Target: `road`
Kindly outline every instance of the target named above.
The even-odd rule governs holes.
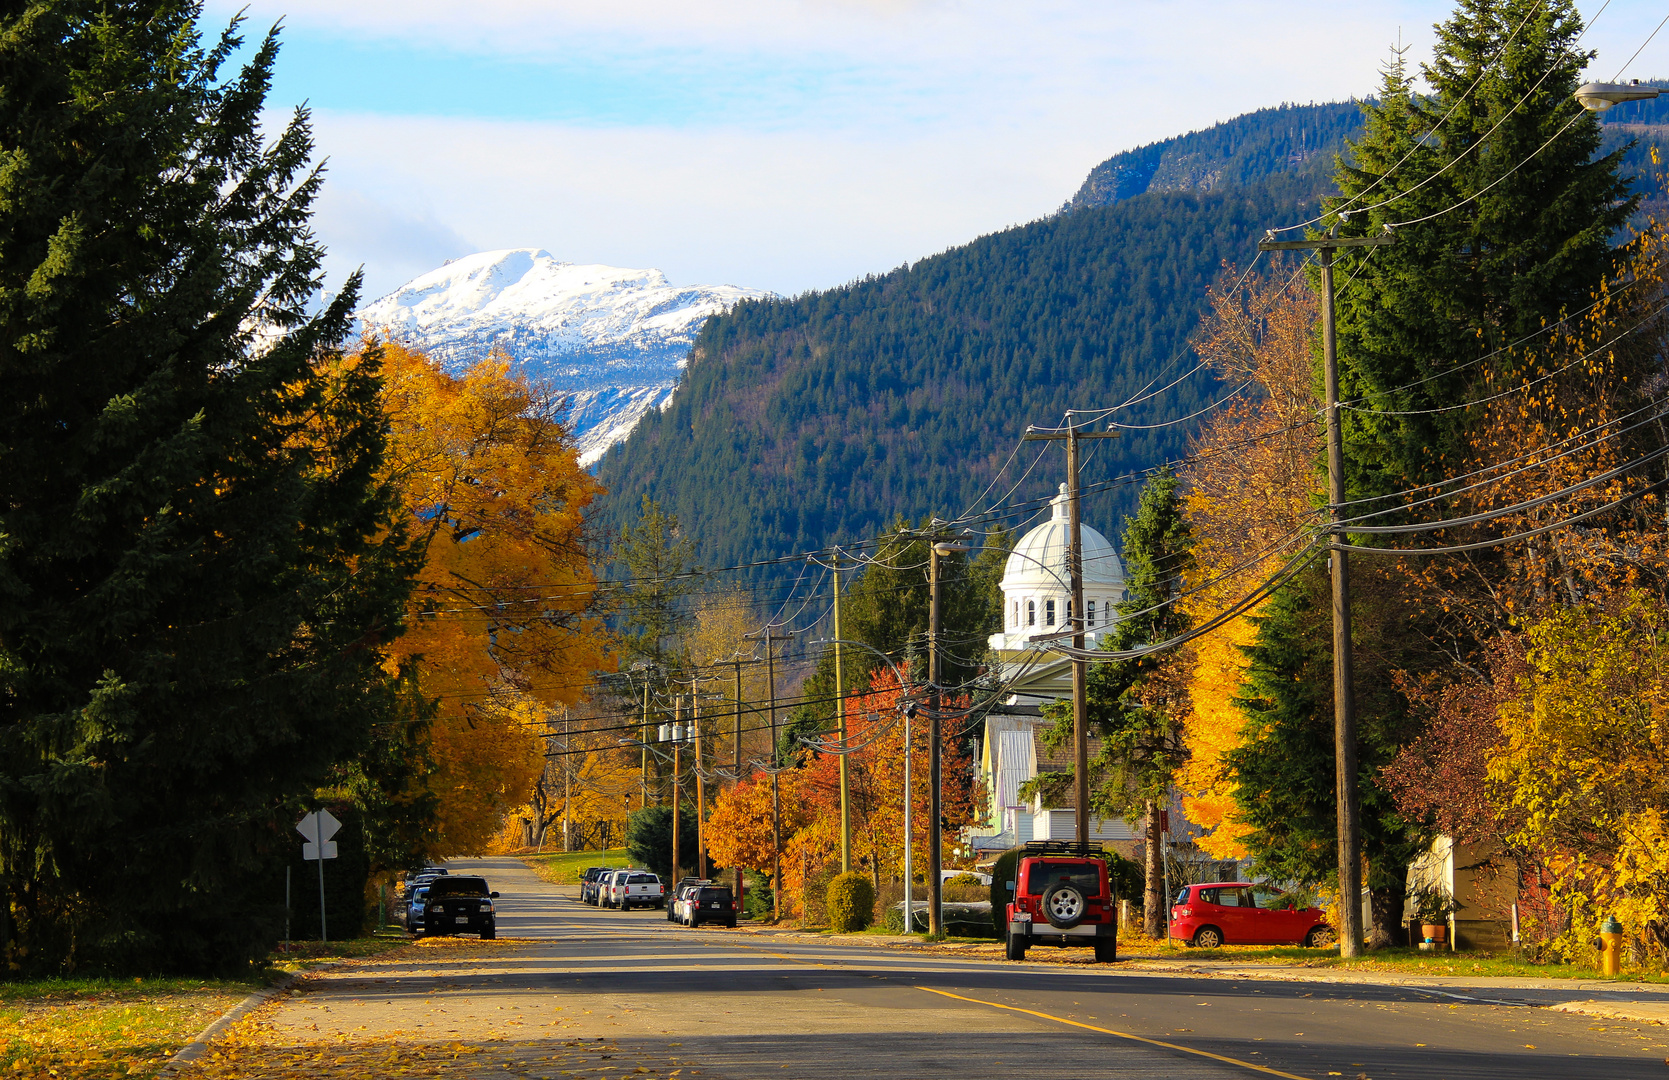
[[[480,1049],[480,1075],[551,1077],[856,1078],[1110,1077],[1153,1078],[1301,1077],[1306,1078],[1605,1078],[1669,1075],[1669,1028],[1557,1013],[1537,1006],[1596,994],[1592,985],[1541,989],[1422,988],[1136,971],[1114,965],[1067,966],[985,960],[776,935],[683,929],[655,910],[615,912],[579,905],[575,889],[546,886],[514,859],[453,862],[453,871],[483,872],[501,893],[497,946],[462,940],[436,942],[421,961],[397,961],[318,980],[312,992],[286,1002],[270,1022],[275,1037],[417,1038]]]

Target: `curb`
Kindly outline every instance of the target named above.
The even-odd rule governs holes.
[[[1545,1007],[1549,1010],[1622,1021],[1658,1024],[1669,1023],[1669,1003],[1657,1002],[1606,1002],[1590,1000],[1561,1003]]]
[[[267,1002],[286,992],[306,975],[339,965],[341,960],[326,962],[304,970],[288,974],[271,985],[254,992],[212,1022],[170,1057],[155,1074],[156,1080],[166,1080],[177,1075],[180,1069],[201,1057],[208,1049],[212,1041],[219,1036],[234,1023]]]

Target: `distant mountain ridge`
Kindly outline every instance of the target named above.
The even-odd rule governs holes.
[[[1244,186],[1268,181],[1274,176],[1291,176],[1304,186],[1325,185],[1330,181],[1334,156],[1364,125],[1359,102],[1299,105],[1289,104],[1257,110],[1200,130],[1119,153],[1094,168],[1064,208],[1068,211],[1109,204],[1151,191],[1212,191],[1227,186]]]
[[[1334,157],[1363,125],[1358,102],[1260,109],[1206,129],[1115,155],[1096,167],[1058,215],[985,236],[890,272],[795,298],[745,302],[703,324],[679,389],[598,462],[598,476],[610,491],[593,519],[604,538],[633,522],[644,495],[679,515],[706,566],[740,565],[881,534],[899,517],[952,516],[1007,499],[1014,513],[977,522],[1022,527],[1063,477],[1059,454],[1032,463],[1036,450],[1011,453],[1025,424],[1059,424],[1064,409],[1108,406],[1168,382],[1192,367],[1188,349],[1211,283],[1226,265],[1247,266],[1265,229],[1307,219],[1333,190]],[[1203,370],[1121,415],[1125,423],[1144,425],[1098,447],[1086,468],[1085,483],[1098,484],[1185,454],[1192,423],[1225,388]],[[1669,114],[1669,98],[1605,113],[1607,149],[1640,139],[1624,161],[1624,173],[1651,176],[1650,147]],[[1136,506],[1138,485],[1120,482],[1086,500],[1085,520],[1112,537]]]
[[[732,286],[673,286],[660,270],[566,263],[540,249],[522,248],[479,253],[449,262],[361,309],[357,315],[365,329],[420,348],[455,373],[500,348],[526,373],[571,396],[570,417],[584,464],[589,465],[630,429],[645,412],[662,404],[671,392],[696,332],[705,320],[742,300],[769,297],[769,292]]]

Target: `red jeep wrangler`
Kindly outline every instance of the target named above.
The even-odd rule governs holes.
[[[1026,844],[1013,881],[1007,883],[1013,899],[1007,904],[1006,958],[1021,961],[1030,945],[1093,946],[1098,963],[1117,960],[1116,943],[1118,928],[1117,900],[1111,891],[1107,864],[1100,845],[1085,846],[1065,841],[1034,841]]]

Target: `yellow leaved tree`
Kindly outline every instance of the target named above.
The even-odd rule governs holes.
[[[1299,278],[1251,274],[1239,289],[1217,286],[1210,294],[1211,308],[1195,340],[1196,352],[1229,382],[1253,381],[1262,391],[1254,398],[1237,400],[1205,422],[1193,445],[1193,459],[1180,474],[1188,486],[1183,507],[1193,533],[1196,577],[1182,607],[1198,625],[1249,593],[1308,541],[1303,529],[1314,521],[1319,485],[1315,468],[1317,441],[1309,345],[1318,310],[1315,296]],[[1221,756],[1241,745],[1245,717],[1234,704],[1249,660],[1244,651],[1256,634],[1255,609],[1197,640],[1190,689],[1192,707],[1183,736],[1188,755],[1176,778],[1189,820],[1209,830],[1198,845],[1216,858],[1243,858],[1245,826],[1236,820],[1232,777]]]
[[[393,343],[382,345],[385,411],[391,428],[386,472],[410,518],[422,562],[402,636],[394,644],[390,663],[415,662],[421,692],[438,703],[428,742],[431,769],[424,781],[439,803],[434,855],[483,851],[510,807],[524,803],[544,768],[544,742],[550,706],[579,702],[596,672],[613,664],[605,629],[596,615],[597,587],[585,541],[584,510],[603,490],[580,466],[573,443],[554,404],[495,354],[456,377],[420,353]]]

